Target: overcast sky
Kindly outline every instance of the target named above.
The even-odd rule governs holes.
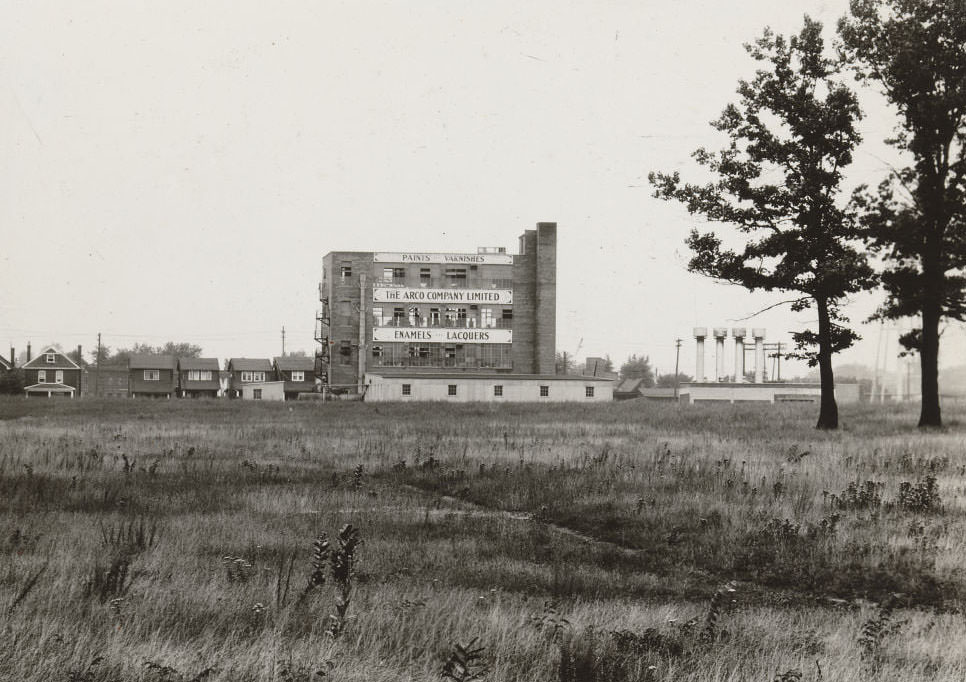
[[[505,246],[515,253],[518,235],[539,221],[558,222],[558,349],[583,355],[609,353],[618,363],[633,352],[649,355],[661,371],[673,371],[675,337],[683,337],[682,371],[694,372],[692,327],[727,325],[783,298],[716,284],[687,272],[684,239],[695,222],[682,208],[653,199],[645,177],[650,170],[675,170],[696,177],[691,150],[722,143],[708,125],[756,67],[741,47],[767,25],[784,34],[799,30],[804,12],[826,23],[829,36],[847,0],[776,2],[772,0],[616,0],[336,2],[8,2],[0,13],[0,337],[19,349],[52,341],[93,349],[98,330],[110,347],[178,340],[194,342],[216,357],[277,355],[284,324],[290,349],[311,350],[322,255],[331,250],[471,251],[478,246]],[[869,114],[862,127],[869,144],[856,157],[850,181],[878,183],[891,152],[879,143],[892,128],[891,114],[875,96],[863,95]],[[777,309],[740,324],[767,328],[769,341],[789,341],[788,332],[814,321],[814,314]],[[864,342],[840,360],[874,363],[879,328],[863,327]],[[944,364],[957,364],[966,347],[958,327],[944,337]],[[855,321],[867,317],[877,297],[862,296],[849,309]]]

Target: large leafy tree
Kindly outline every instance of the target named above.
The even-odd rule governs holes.
[[[698,149],[693,157],[711,172],[714,181],[704,185],[682,184],[678,174],[651,173],[649,179],[656,188],[655,197],[683,202],[690,213],[735,227],[744,246],[729,249],[715,232],[691,231],[688,243],[693,253],[689,266],[692,271],[754,290],[793,292],[798,295],[789,302],[794,310],[817,309],[817,332],[810,329],[793,334],[798,349],[793,355],[820,367],[821,399],[818,428],[833,429],[838,427],[838,411],[834,396],[832,354],[850,346],[858,336],[844,326],[840,307],[844,297],[871,285],[873,273],[864,256],[853,245],[858,231],[850,213],[840,206],[839,195],[843,169],[851,163],[853,150],[861,139],[855,125],[862,116],[854,93],[840,81],[838,61],[826,55],[821,24],[806,17],[800,33],[787,39],[766,29],[761,39],[746,47],[752,57],[764,65],[752,81],[739,81],[739,103],[728,105],[712,126],[727,135],[731,143],[718,153]]]
[[[620,369],[620,377],[623,379],[644,379],[643,383],[645,387],[653,387],[655,382],[654,372],[649,357],[650,356],[633,354],[622,365]]]
[[[941,426],[937,363],[942,319],[966,320],[966,277],[966,155],[966,0],[851,0],[850,14],[838,23],[845,57],[852,63],[860,81],[877,84],[899,112],[900,126],[890,143],[910,154],[911,165],[896,170],[873,193],[862,188],[854,196],[871,246],[888,259],[881,279],[887,296],[878,314],[886,318],[918,317],[922,325],[901,340],[908,349],[919,351],[922,370],[922,400],[919,426]]]

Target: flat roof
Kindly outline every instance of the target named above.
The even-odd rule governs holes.
[[[444,372],[422,372],[416,373],[393,371],[388,372],[370,371],[366,375],[378,376],[384,378],[403,379],[448,379],[457,380],[461,379],[486,380],[497,382],[514,380],[533,381],[571,381],[584,383],[589,382],[602,382],[613,383],[612,379],[597,377],[577,375],[512,374],[508,373],[496,374],[480,373]]]

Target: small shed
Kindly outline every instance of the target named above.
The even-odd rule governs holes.
[[[246,400],[285,401],[284,381],[267,381],[265,382],[256,382],[241,384],[239,391],[239,398]]]

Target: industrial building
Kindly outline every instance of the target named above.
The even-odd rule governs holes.
[[[556,223],[539,223],[519,237],[519,253],[511,254],[501,247],[481,247],[466,253],[333,251],[324,256],[316,339],[320,343],[316,366],[325,391],[376,399],[439,399],[472,395],[481,400],[495,398],[531,399],[530,391],[516,388],[520,383],[535,386],[533,400],[540,400],[540,386],[549,386],[543,379],[555,373],[556,277]],[[593,398],[606,392],[596,387],[600,380],[587,382],[580,377],[568,377],[576,388],[556,389],[557,394],[588,396],[587,386],[594,386]],[[515,381],[497,382],[492,378],[512,374]],[[507,392],[503,397],[492,394],[504,386]],[[431,385],[444,387],[441,396]]]

